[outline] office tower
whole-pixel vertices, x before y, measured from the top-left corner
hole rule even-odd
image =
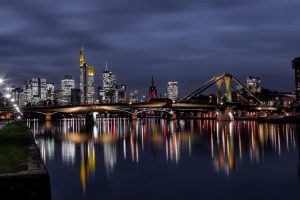
[[[22,99],[23,90],[19,87],[12,87],[11,90],[12,99],[14,99],[14,103],[18,105],[22,105],[21,102],[22,102],[21,97]]]
[[[299,57],[292,59],[292,66],[295,72],[295,89],[296,99],[298,106],[300,103],[300,57]]]
[[[71,103],[71,91],[74,87],[75,89],[75,81],[72,77],[71,75],[64,75],[64,77],[61,81],[62,100],[65,104],[67,104]]]
[[[119,86],[118,87],[118,102],[121,103],[125,103],[126,101],[126,85],[121,85]]]
[[[63,94],[61,90],[55,90],[54,93],[54,101],[55,103],[53,104],[60,104],[58,105],[63,104],[65,103],[62,101],[63,97],[62,93]]]
[[[154,79],[152,75],[151,83],[149,87],[149,96],[148,94],[149,99],[153,98],[157,98],[157,90],[154,80]]]
[[[79,104],[80,102],[80,89],[74,88],[72,89],[71,90],[71,104]]]
[[[251,93],[261,93],[261,81],[259,77],[253,76],[248,76],[247,79],[247,89],[251,91]]]
[[[172,101],[178,100],[178,82],[168,82],[167,85],[167,97],[172,100],[174,100]]]
[[[30,101],[32,100],[32,88],[31,90],[32,85],[30,80],[25,80],[23,84],[23,98],[24,106],[31,103]]]
[[[126,87],[125,85],[121,85],[121,86],[116,85],[116,76],[111,72],[113,71],[108,70],[108,66],[106,62],[105,68],[102,74],[102,78],[103,78],[102,82],[103,84],[101,88],[100,86],[98,91],[99,97],[99,102],[102,103],[117,103],[121,101],[123,102],[126,101]],[[119,99],[119,95],[121,95],[121,99]],[[120,93],[119,91],[120,89]]]
[[[94,103],[95,97],[95,88],[94,73],[94,69],[95,67],[87,65],[84,59],[84,56],[83,47],[80,52],[80,87],[81,99],[81,103]]]
[[[54,83],[47,83],[47,100],[53,102],[54,100]]]

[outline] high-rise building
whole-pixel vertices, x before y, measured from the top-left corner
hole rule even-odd
[[[24,101],[23,99],[24,105],[24,106],[31,103],[32,97],[33,96],[32,93],[32,87],[31,80],[25,80],[23,86],[23,93]]]
[[[53,102],[54,100],[54,83],[47,83],[47,100]]]
[[[60,104],[58,105],[63,104],[65,103],[62,101],[63,97],[62,92],[61,90],[55,90],[54,93],[54,98],[55,104]]]
[[[115,89],[116,85],[116,78],[114,74],[110,71],[108,70],[108,66],[106,62],[105,70],[103,72],[103,89],[106,90],[111,90]]]
[[[248,76],[247,79],[247,89],[251,91],[251,93],[261,93],[261,81],[259,77],[253,76]]]
[[[19,87],[12,87],[11,91],[12,99],[14,99],[15,103],[16,104],[22,106],[22,102],[23,102],[21,98],[23,97],[22,94],[23,94],[23,90]]]
[[[178,82],[168,82],[167,85],[167,97],[172,100],[174,100],[172,101],[178,100]]]
[[[154,80],[154,79],[152,75],[151,83],[149,87],[149,96],[148,94],[149,99],[153,98],[157,98],[157,90]]]
[[[71,90],[75,88],[75,81],[72,77],[71,75],[64,75],[64,77],[61,81],[62,100],[65,104],[67,104],[71,103]]]
[[[300,103],[300,57],[299,57],[292,59],[292,66],[295,71],[295,89],[296,99],[298,106]]]
[[[121,85],[117,87],[118,91],[118,102],[121,103],[125,103],[126,101],[126,85]]]
[[[71,104],[79,104],[80,102],[80,89],[74,88],[72,89],[71,90]]]
[[[95,97],[95,90],[94,71],[95,67],[87,65],[84,59],[83,48],[82,48],[80,52],[80,87],[81,99],[81,103],[94,103]]]
[[[98,88],[100,89],[98,90],[99,98],[99,102],[102,103],[112,103],[125,102],[126,100],[126,85],[122,85],[120,86],[116,85],[116,76],[111,72],[113,71],[108,70],[108,66],[106,62],[105,68],[102,75],[103,81],[102,79],[103,86]],[[119,99],[119,98],[121,94],[121,99]]]
[[[54,89],[54,84],[52,83],[47,83],[45,78],[32,78],[32,80],[26,80],[23,85],[23,89],[24,95],[23,93],[24,100],[24,104],[27,105],[27,104],[34,105],[38,104],[42,102],[46,102],[48,100],[53,100],[53,96],[52,96]]]

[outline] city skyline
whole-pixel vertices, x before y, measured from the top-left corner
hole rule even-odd
[[[96,85],[99,85],[102,70],[107,60],[119,81],[126,83],[128,88],[137,89],[142,94],[147,94],[149,80],[154,76],[160,94],[165,89],[167,81],[179,81],[181,90],[180,94],[184,95],[195,89],[206,81],[212,76],[227,72],[235,75],[241,80],[246,80],[247,76],[251,75],[260,77],[264,87],[280,91],[294,91],[294,77],[291,65],[291,60],[299,56],[298,41],[299,29],[296,22],[300,19],[297,9],[300,3],[294,0],[284,1],[260,1],[242,2],[234,0],[224,2],[220,1],[192,1],[185,3],[178,1],[150,2],[129,0],[127,4],[119,2],[115,4],[105,0],[84,2],[79,1],[63,2],[44,1],[42,2],[26,1],[26,3],[13,1],[3,2],[1,23],[5,29],[0,30],[1,52],[1,65],[5,78],[10,78],[12,83],[22,84],[23,81],[32,77],[45,77],[58,86],[61,78],[56,75],[58,70],[71,75],[75,78],[76,83],[79,83],[78,70],[78,50],[83,42],[88,61],[96,66]],[[136,77],[132,74],[142,74]],[[278,79],[285,80],[280,83]]]

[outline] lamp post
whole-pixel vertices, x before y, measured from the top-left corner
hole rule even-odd
[[[5,106],[8,114],[9,114],[9,105],[11,100],[10,97],[11,99],[11,94],[7,93],[6,95],[5,93],[5,98],[8,100],[5,102]],[[8,125],[9,123],[9,117],[11,116],[8,116]]]

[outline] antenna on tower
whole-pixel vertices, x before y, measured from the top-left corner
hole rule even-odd
[[[105,68],[106,72],[108,69],[108,64],[106,60]]]
[[[84,49],[83,40],[81,43],[81,49],[83,52]]]

